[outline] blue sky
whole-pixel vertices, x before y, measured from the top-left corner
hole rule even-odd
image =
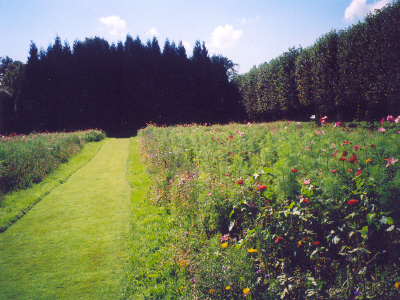
[[[143,43],[156,35],[162,49],[166,38],[178,44],[181,39],[186,47],[187,55],[191,55],[196,40],[204,41],[210,54],[222,54],[240,66],[239,73],[248,72],[252,67],[277,57],[291,47],[307,47],[313,44],[319,37],[333,29],[344,29],[359,21],[363,20],[367,13],[392,2],[388,0],[179,0],[172,1],[166,0],[64,0],[0,0],[0,57],[8,56],[26,63],[31,40],[40,48],[46,49],[54,40],[57,35],[72,46],[74,41],[97,36],[116,43],[120,40],[125,41],[126,35],[139,36]]]

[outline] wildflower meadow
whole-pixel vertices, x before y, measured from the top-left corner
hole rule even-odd
[[[327,117],[321,119],[322,125],[285,121],[270,123],[252,123],[221,125],[196,124],[168,127],[149,125],[138,133],[142,142],[141,148],[152,182],[149,201],[165,208],[172,219],[168,250],[160,264],[160,270],[167,264],[177,280],[162,292],[165,299],[398,299],[400,286],[400,208],[398,202],[400,191],[400,128],[399,119],[389,116],[374,124],[360,123],[354,124],[331,123]]]

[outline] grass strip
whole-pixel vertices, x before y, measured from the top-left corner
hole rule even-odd
[[[76,172],[63,184],[54,189],[36,205],[21,219],[0,235],[0,294],[3,299],[116,299],[120,298],[123,271],[128,260],[129,215],[130,217],[129,188],[126,181],[126,167],[129,143],[129,139],[107,139],[102,148],[92,160]]]
[[[55,188],[66,181],[71,175],[84,166],[95,156],[103,145],[106,140],[101,140],[103,141],[87,143],[76,155],[71,158],[68,163],[60,165],[60,167],[49,175],[45,180],[25,190],[20,190],[6,194],[0,208],[0,232],[4,232],[8,228],[15,222],[23,216],[37,203],[47,195]]]
[[[156,206],[148,201],[148,194],[151,190],[151,182],[145,165],[141,162],[141,158],[139,146],[139,137],[131,138],[127,174],[127,178],[131,188],[132,215],[131,220],[132,234],[130,263],[125,271],[125,285],[123,293],[123,299],[177,299],[180,283],[177,275],[178,271],[176,265],[172,265],[166,258],[170,255],[172,235],[172,220],[168,212],[164,207]]]

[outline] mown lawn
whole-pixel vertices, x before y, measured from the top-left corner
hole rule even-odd
[[[94,158],[82,168],[77,171],[65,182],[54,189],[29,211],[26,215],[0,235],[0,294],[2,299],[116,299],[120,297],[121,289],[121,276],[128,260],[128,241],[130,233],[129,221],[130,217],[129,189],[126,178],[129,139],[108,139]]]

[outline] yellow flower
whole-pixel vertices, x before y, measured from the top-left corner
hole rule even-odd
[[[257,251],[257,249],[251,248],[247,250],[249,251],[247,252],[252,253],[256,253]]]
[[[189,262],[186,260],[182,260],[180,263],[181,267],[186,267],[187,266]]]
[[[210,294],[214,292],[214,289],[210,289],[209,292]]]
[[[367,163],[371,161],[371,159],[367,159],[366,161]]]
[[[250,291],[250,289],[249,288],[245,288],[244,290],[243,288],[243,292],[246,296]]]
[[[400,281],[395,283],[395,287],[399,292],[400,290]]]
[[[302,241],[299,241],[297,245],[297,247],[301,247],[302,245]]]
[[[224,248],[224,249],[228,247],[228,242],[221,244],[222,248]]]
[[[227,285],[226,290],[230,290],[230,288],[232,287],[228,286]]]

